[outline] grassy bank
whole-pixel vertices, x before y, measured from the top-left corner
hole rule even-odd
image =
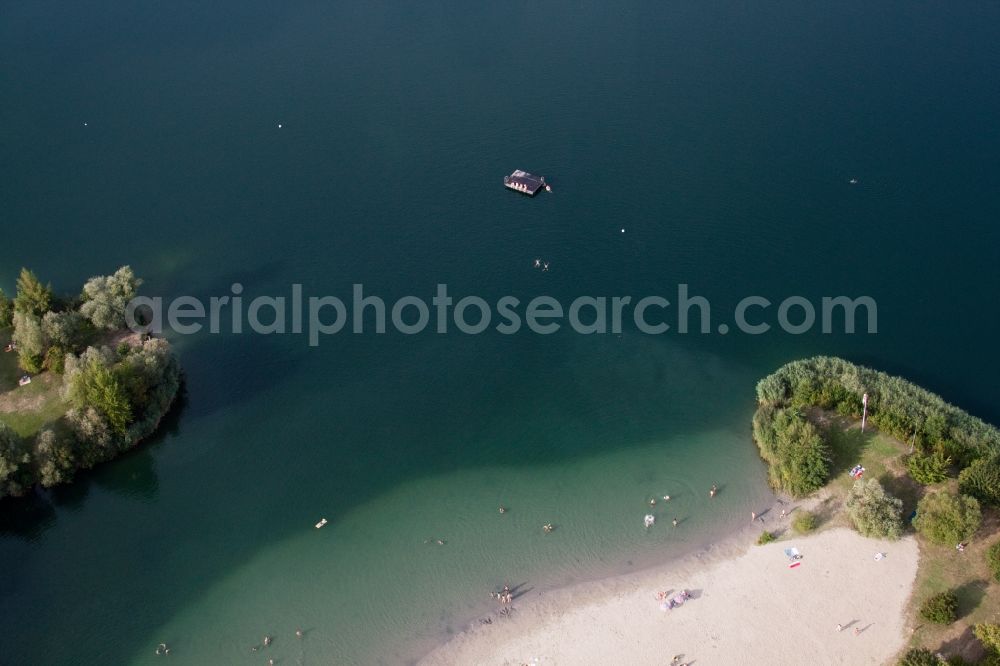
[[[18,366],[16,353],[0,352],[0,423],[5,423],[21,437],[26,438],[33,436],[44,426],[60,419],[68,411],[68,406],[61,396],[62,378],[48,371],[32,378],[32,383],[22,387],[18,385],[18,379],[24,374]],[[6,346],[10,338],[10,329],[0,332],[0,349]]]

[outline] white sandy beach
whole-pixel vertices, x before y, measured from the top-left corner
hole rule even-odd
[[[650,570],[567,588],[515,603],[511,619],[495,618],[491,624],[474,626],[425,657],[421,664],[502,665],[669,664],[673,655],[682,654],[681,662],[702,666],[744,664],[886,664],[905,643],[904,611],[917,571],[918,547],[912,538],[891,542],[867,539],[848,529],[835,528],[805,538],[789,537],[765,546],[731,545]],[[673,610],[663,611],[655,595],[660,591],[677,592],[687,588],[694,597]],[[801,565],[791,569],[783,549],[796,546],[802,555]],[[873,559],[877,551],[887,554],[880,562]],[[740,541],[747,544],[752,537],[744,532]]]

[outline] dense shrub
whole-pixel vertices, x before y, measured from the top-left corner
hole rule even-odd
[[[180,367],[167,342],[153,338],[134,348],[123,358],[109,347],[89,348],[79,358],[70,356],[66,362],[65,396],[73,407],[68,416],[80,440],[97,444],[105,448],[124,448],[151,434],[172,403],[180,384]],[[105,457],[99,453],[98,459]]]
[[[944,491],[927,494],[920,501],[917,508],[917,515],[913,522],[917,530],[936,544],[954,545],[969,539],[978,529],[981,523],[981,511],[978,501],[966,495],[957,495]]]
[[[1000,625],[988,623],[975,624],[974,631],[975,635],[983,644],[988,649],[995,653],[1000,651]]]
[[[769,481],[774,488],[784,491],[796,497],[801,497],[825,485],[830,473],[831,452],[816,427],[797,411],[791,408],[773,409],[763,406],[753,417],[753,434],[762,458],[768,463]]]
[[[933,595],[925,600],[920,609],[920,613],[921,617],[930,622],[941,624],[950,624],[956,619],[958,607],[958,599],[954,592],[950,591],[946,591]]]
[[[817,520],[815,515],[807,511],[798,511],[793,518],[791,523],[793,530],[800,534],[805,534],[814,530],[817,525]]]
[[[949,666],[978,666],[989,666],[984,662],[970,662],[960,655],[954,655],[947,657],[943,663]]]
[[[0,329],[9,327],[12,323],[13,308],[13,304],[10,300],[4,293],[2,289],[0,289]]]
[[[886,493],[880,483],[874,479],[860,479],[854,483],[848,494],[845,504],[847,514],[855,528],[864,536],[881,538],[898,539],[902,533],[902,501]]]
[[[933,652],[925,648],[910,648],[898,662],[898,666],[941,666],[941,661],[937,658]]]
[[[833,357],[815,357],[786,364],[757,384],[757,395],[759,404],[776,409],[809,405],[860,415],[862,394],[869,393],[868,416],[870,422],[884,432],[902,441],[912,441],[921,452],[939,451],[963,468],[973,459],[1000,454],[1000,430],[945,402],[942,398],[905,380]]]
[[[1000,582],[1000,541],[996,541],[986,552],[986,558],[988,566],[991,571],[995,581]]]
[[[934,451],[928,454],[918,452],[908,457],[906,461],[907,467],[911,477],[919,483],[927,485],[943,482],[947,477],[947,473],[952,459],[940,451]]]
[[[130,266],[123,266],[110,276],[99,276],[90,278],[85,284],[83,290],[85,300],[80,309],[81,314],[89,319],[95,328],[114,330],[126,328],[125,313],[126,306],[135,297],[136,292],[142,281],[136,278]]]
[[[994,506],[1000,506],[1000,459],[994,457],[978,459],[959,474],[959,485],[961,492],[976,498],[983,503]]]
[[[20,437],[4,423],[0,423],[0,498],[9,495],[19,495],[23,493],[26,487],[25,476],[29,471],[30,455],[26,452]]]
[[[77,463],[74,447],[76,443],[73,438],[65,434],[59,435],[51,428],[46,428],[39,432],[36,439],[35,450],[35,461],[38,468],[38,480],[44,487],[49,487],[72,480]]]
[[[769,531],[763,531],[759,537],[758,536],[757,545],[764,545],[775,541],[775,536]]]
[[[1000,653],[991,651],[978,661],[975,666],[1000,666]]]
[[[12,340],[17,346],[18,359],[20,367],[30,373],[36,373],[41,371],[46,348],[40,319],[32,314],[19,311],[15,311],[13,317],[14,331],[12,335]]]

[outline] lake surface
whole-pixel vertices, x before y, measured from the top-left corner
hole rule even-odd
[[[610,8],[594,3],[440,4],[406,8],[397,3],[5,3],[0,5],[1,286],[10,294],[19,267],[26,264],[64,293],[127,262],[144,278],[149,296],[224,295],[239,281],[246,296],[287,295],[295,282],[309,295],[350,296],[352,283],[392,301],[410,293],[429,300],[440,282],[454,295],[535,297],[676,295],[679,282],[709,299],[720,322],[744,296],[872,296],[878,303],[878,334],[644,335],[627,323],[621,335],[533,334],[334,334],[312,349],[303,335],[171,335],[188,375],[183,402],[156,440],[58,490],[0,504],[0,611],[6,628],[0,663],[156,664],[155,646],[169,642],[173,664],[265,663],[249,650],[267,632],[277,638],[266,654],[286,663],[404,663],[492,608],[487,592],[508,581],[531,593],[662,561],[724,536],[770,498],[748,427],[757,379],[792,358],[827,352],[905,375],[989,421],[1000,422],[997,288],[1000,89],[995,84],[1000,6],[974,2],[946,7],[850,2],[821,10],[796,3],[666,3]],[[516,167],[546,175],[556,191],[530,199],[505,190],[500,179]],[[649,496],[674,497],[655,508],[657,526],[641,528]],[[552,264],[546,273],[531,267],[536,256]]]

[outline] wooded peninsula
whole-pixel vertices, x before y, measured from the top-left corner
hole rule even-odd
[[[0,498],[25,494],[37,484],[47,487],[71,481],[76,471],[116,457],[154,433],[179,394],[182,378],[181,368],[167,340],[131,332],[126,326],[125,309],[142,283],[126,265],[111,275],[89,278],[78,296],[58,297],[27,268],[18,276],[15,297],[10,299],[0,290],[0,441]]]

